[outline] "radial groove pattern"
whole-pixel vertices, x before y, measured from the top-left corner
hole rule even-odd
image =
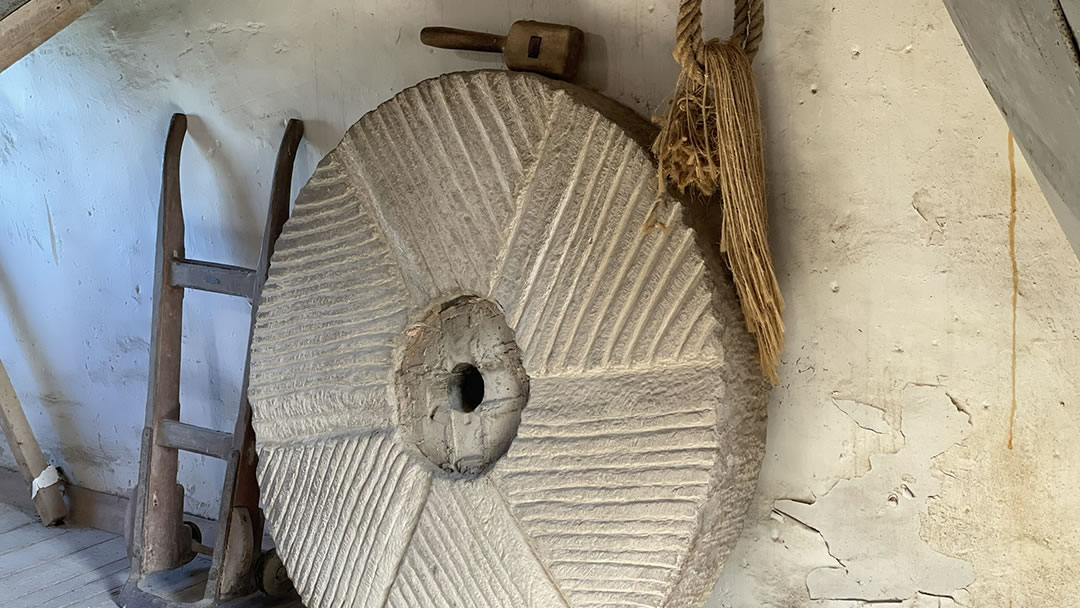
[[[533,75],[486,71],[442,76],[402,92],[356,123],[302,190],[273,258],[252,346],[251,396],[267,519],[288,568],[308,607],[572,607],[601,606],[684,607],[701,605],[735,539],[756,479],[764,441],[764,390],[731,287],[682,206],[671,199],[655,200],[655,169],[644,151],[596,97]],[[463,296],[490,302],[512,332],[528,380],[526,402],[519,415],[507,416],[497,397],[469,412],[445,412],[439,391],[458,363],[489,370],[482,329],[475,340],[433,340],[421,322]],[[402,432],[399,412],[426,420],[452,415],[450,442],[459,427],[473,442],[490,428],[515,434],[508,450],[480,472],[456,473],[453,461],[436,466],[419,448],[428,435]],[[408,345],[419,335],[447,350],[423,359],[439,373],[426,383],[423,368],[403,368]],[[400,386],[428,387],[419,402]],[[505,387],[490,383],[485,394],[504,395]]]

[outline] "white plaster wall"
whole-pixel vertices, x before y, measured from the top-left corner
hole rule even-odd
[[[709,604],[713,607],[853,607],[887,599],[914,606],[1044,606],[1070,606],[1080,589],[1080,493],[1077,405],[1080,361],[1080,268],[1022,159],[1018,158],[1018,402],[1014,450],[1006,447],[1010,409],[1011,275],[1008,253],[1009,191],[1006,128],[938,1],[769,0],[766,42],[756,62],[766,118],[774,248],[788,307],[788,348],[770,407],[769,451],[749,525]],[[301,116],[307,124],[296,188],[360,115],[403,88],[444,71],[499,65],[496,56],[428,50],[415,41],[420,26],[434,24],[502,30],[516,17],[571,22],[588,32],[586,65],[580,80],[648,115],[658,110],[677,73],[670,55],[675,0],[526,2],[406,0],[276,2],[249,0],[109,0],[0,76],[0,293],[0,352],[44,447],[78,484],[119,493],[134,484],[143,417],[160,155],[169,114],[180,109],[192,117],[182,165],[189,256],[250,265],[256,255],[276,146],[286,117]],[[228,428],[238,395],[247,305],[214,295],[188,295],[183,394],[186,420]],[[211,514],[222,474],[218,464],[191,457],[182,463],[189,510]],[[707,1],[707,33],[726,33],[730,5]]]

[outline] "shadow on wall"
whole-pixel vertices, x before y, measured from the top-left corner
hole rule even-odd
[[[215,137],[206,121],[200,115],[186,114],[188,119],[187,136],[190,140],[182,154],[202,153],[213,167],[215,180],[219,185],[218,191],[223,197],[223,202],[231,202],[233,207],[223,219],[229,220],[230,226],[222,226],[222,236],[231,244],[232,256],[239,261],[253,252],[252,244],[260,241],[261,235],[255,227],[261,225],[259,219],[265,217],[266,209],[258,205],[253,192],[252,181],[245,174],[246,170],[236,164],[236,156],[245,152],[224,145]],[[188,254],[196,258],[206,257],[196,250]],[[181,169],[181,189],[184,189],[184,173]]]
[[[608,86],[608,50],[606,41],[602,36],[586,32],[584,36],[584,45],[588,53],[588,61],[583,64],[581,73],[578,79],[580,83],[589,88],[598,91],[606,90]]]
[[[66,465],[69,456],[76,456],[66,452],[63,446],[77,446],[82,444],[76,441],[78,435],[65,411],[69,408],[82,406],[82,404],[67,397],[60,384],[50,370],[49,362],[38,345],[38,341],[25,311],[9,278],[8,272],[0,261],[0,296],[7,305],[10,322],[16,334],[16,342],[22,346],[26,362],[34,376],[40,392],[39,398],[46,415],[50,419],[53,428],[51,433],[44,433],[39,429],[34,432],[41,439],[57,438],[59,445],[48,443],[42,445],[47,461],[56,464],[56,457],[61,456],[60,466]],[[27,417],[33,421],[33,412],[27,412]],[[62,453],[56,454],[57,448]],[[26,400],[22,399],[25,408]],[[18,386],[15,393],[19,393]]]

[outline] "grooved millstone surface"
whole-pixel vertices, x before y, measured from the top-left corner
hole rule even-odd
[[[683,206],[666,198],[655,209],[660,225],[646,230],[654,202],[657,173],[645,151],[628,133],[644,131],[626,112],[601,98],[537,76],[499,71],[448,74],[405,90],[355,123],[302,190],[274,253],[253,339],[250,389],[265,511],[279,551],[307,606],[478,607],[701,606],[737,536],[757,478],[764,442],[765,388],[731,287]],[[472,365],[484,380],[484,398],[472,412],[463,409],[460,385],[459,366]]]

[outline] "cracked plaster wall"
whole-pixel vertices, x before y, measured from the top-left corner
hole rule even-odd
[[[769,450],[749,524],[708,605],[712,608],[901,606],[905,608],[1069,606],[1080,592],[1080,442],[1075,441],[1080,382],[1080,267],[1018,154],[1018,269],[1017,409],[1014,450],[1006,449],[1010,405],[1011,281],[1008,247],[1009,184],[1005,126],[939,1],[769,0],[766,40],[756,61],[767,131],[773,240],[790,328],[780,383],[771,394]],[[415,43],[416,30],[431,23],[501,31],[516,17],[571,22],[587,31],[588,56],[580,80],[647,115],[657,112],[677,73],[670,56],[676,0],[509,2],[483,0],[460,6],[429,0],[314,1],[309,2],[108,0],[0,76],[0,287],[0,353],[45,448],[79,484],[119,493],[134,483],[143,407],[160,153],[169,114],[180,109],[193,116],[182,168],[190,255],[250,265],[256,254],[275,149],[286,117],[303,116],[308,132],[297,165],[297,188],[358,116],[403,88],[441,72],[500,65],[496,56],[427,50]],[[184,400],[188,421],[227,428],[238,393],[246,314],[243,304],[212,295],[189,297],[185,330]],[[211,514],[222,471],[195,457],[181,464],[191,511]],[[706,34],[725,35],[730,3],[706,2]]]
[[[766,96],[773,234],[788,308],[789,335],[781,383],[771,395],[768,454],[749,524],[710,601],[710,607],[947,607],[1072,606],[1080,590],[1080,513],[1080,450],[1077,446],[1080,348],[1080,266],[1018,151],[1017,156],[1017,403],[1014,449],[1008,450],[1012,287],[1008,230],[1010,198],[1007,129],[975,72],[942,5],[921,1],[912,3],[826,3],[813,10],[771,11],[771,35],[785,35],[788,46],[758,66]]]

